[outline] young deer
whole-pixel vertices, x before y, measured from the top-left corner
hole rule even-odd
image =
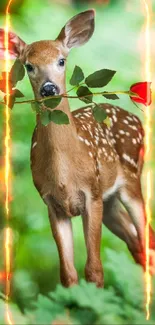
[[[63,98],[57,108],[68,114],[70,125],[57,125],[52,122],[45,126],[41,125],[40,116],[37,114],[37,122],[32,139],[31,156],[31,166],[34,184],[48,208],[49,219],[60,257],[60,273],[61,281],[64,286],[70,286],[78,282],[78,277],[74,265],[71,217],[82,214],[84,232],[87,251],[87,260],[85,269],[86,281],[95,282],[98,287],[103,287],[103,271],[100,256],[100,248],[102,221],[112,232],[125,241],[136,262],[145,267],[144,241],[145,215],[144,202],[141,189],[140,179],[143,163],[143,156],[144,152],[143,137],[144,133],[141,123],[137,117],[118,107],[108,104],[100,104],[106,111],[111,121],[111,126],[107,127],[104,123],[97,123],[92,114],[91,107],[87,106],[71,113],[67,98]],[[27,70],[34,92],[36,99],[57,94],[62,94],[66,92],[65,83],[65,66],[67,55],[72,48],[82,45],[88,41],[94,32],[94,10],[88,10],[77,15],[67,22],[55,41],[39,41],[28,45],[13,33],[9,33],[10,53],[19,58]],[[154,233],[151,228],[151,249],[154,249]],[[5,32],[1,29],[1,51],[5,51],[2,41]]]

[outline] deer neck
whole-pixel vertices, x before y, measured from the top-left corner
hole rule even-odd
[[[77,134],[76,127],[74,123],[73,117],[70,111],[68,100],[67,98],[62,98],[61,103],[54,109],[63,111],[64,113],[68,115],[69,120],[69,124],[65,125],[60,125],[53,123],[55,122],[51,122],[46,126],[42,126],[40,116],[37,116],[37,129],[38,137],[40,138],[40,142],[43,138],[42,142],[46,142],[46,146],[49,150],[49,146],[52,150],[61,151],[65,151],[69,152],[69,150],[71,151],[75,146],[77,142]]]

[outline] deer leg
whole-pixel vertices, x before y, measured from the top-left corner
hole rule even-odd
[[[139,256],[139,260],[140,258],[142,262],[142,264],[145,270],[145,263],[146,259],[145,254],[145,233],[146,217],[145,206],[143,198],[141,191],[141,187],[140,184],[133,184],[132,182],[132,185],[128,184],[127,183],[126,188],[120,190],[119,194],[120,200],[125,207],[128,212],[135,227],[137,231],[137,237],[139,241],[139,247],[140,251]],[[155,237],[154,232],[150,226],[150,249],[153,250],[155,249]],[[154,265],[151,267],[153,274],[154,272]],[[151,251],[152,259],[153,260],[154,258],[154,253],[153,255]],[[152,263],[154,264],[154,261],[150,261],[151,265]],[[135,252],[138,256],[138,251],[137,253]]]
[[[77,273],[74,266],[74,261],[73,244],[72,227],[71,220],[68,218],[64,218],[57,215],[53,208],[49,205],[48,204],[49,217],[53,235],[58,249],[60,262],[60,277],[62,285],[66,287],[68,287],[74,285],[78,283],[78,278]]]
[[[137,189],[137,196],[135,192],[136,190],[136,185],[134,189],[134,183],[131,188],[129,187],[124,188],[120,190],[119,195],[120,200],[122,204],[123,204],[131,218],[132,221],[136,229],[138,238],[140,243],[141,248],[143,251],[145,244],[145,224],[146,220],[145,209],[144,201],[141,192],[141,188]]]
[[[132,255],[136,263],[137,263],[143,266],[144,260],[142,255],[141,254],[140,244],[139,239],[137,235],[137,231],[128,213],[122,207],[120,202],[116,196],[112,196],[109,200],[104,202],[104,213],[103,222],[108,229],[127,244],[128,248]]]
[[[87,206],[87,211],[85,215],[83,217],[83,225],[86,245],[87,251],[87,260],[85,268],[85,276],[87,281],[96,283],[97,287],[103,287],[103,270],[101,261],[100,256],[100,246],[101,240],[102,222],[103,204],[102,200],[94,200],[96,201],[91,200]]]

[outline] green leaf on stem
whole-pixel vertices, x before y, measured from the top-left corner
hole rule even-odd
[[[16,87],[17,82],[22,80],[23,79],[25,75],[25,71],[24,67],[20,61],[21,60],[17,59],[16,60],[13,65],[10,71],[10,79],[14,87],[15,85]]]
[[[117,72],[112,70],[106,69],[101,69],[88,76],[85,80],[85,82],[89,88],[90,87],[95,88],[102,87],[106,86],[111,80],[115,74]]]
[[[31,103],[32,110],[36,112],[36,113],[40,113],[41,111],[40,107],[40,103],[36,101]]]
[[[53,109],[59,105],[61,101],[62,97],[61,96],[57,97],[54,96],[51,98],[43,100],[43,104],[44,103],[46,107]]]
[[[9,105],[8,106],[11,110],[13,107],[15,102],[15,98],[14,94],[10,95],[9,94],[9,99],[8,103],[7,102],[7,97],[5,94],[4,99],[5,104],[7,104]]]
[[[102,95],[107,99],[110,99],[115,100],[120,98],[115,94],[108,94],[108,92],[104,92]]]
[[[78,86],[80,82],[84,79],[84,74],[82,70],[79,66],[75,66],[72,76],[70,80],[70,84],[73,86]]]
[[[107,117],[106,111],[103,109],[104,108],[96,104],[95,105],[92,109],[93,115],[96,121],[100,123],[104,121]]]
[[[46,126],[47,125],[52,121],[53,122],[56,124],[60,124],[58,125],[65,124],[69,124],[69,120],[68,115],[63,112],[64,111],[59,110],[55,110],[50,112],[50,111],[47,110],[41,113],[41,120],[42,124]]]
[[[92,93],[89,89],[88,87],[84,86],[80,86],[77,91],[77,95],[81,101],[82,101],[86,103],[91,103],[93,98],[93,94]],[[80,98],[81,97],[83,98]]]
[[[25,97],[23,93],[19,90],[18,89],[14,89],[13,91],[13,95],[14,94],[16,98],[20,98]]]
[[[104,125],[105,123],[107,127],[110,127],[111,125],[111,121],[108,115],[104,121],[103,120]]]

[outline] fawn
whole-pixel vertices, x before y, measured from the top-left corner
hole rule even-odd
[[[70,286],[78,282],[78,276],[74,264],[73,243],[71,217],[82,215],[83,224],[87,253],[87,260],[85,268],[86,281],[95,282],[98,287],[103,287],[103,270],[100,255],[100,247],[102,222],[116,235],[122,239],[127,245],[136,262],[140,264],[145,268],[144,232],[145,226],[145,210],[140,181],[143,164],[144,148],[143,140],[144,132],[140,120],[134,115],[116,106],[108,104],[101,104],[112,122],[109,128],[103,123],[97,123],[92,114],[91,106],[81,108],[71,113],[67,98],[62,98],[61,103],[55,108],[63,111],[68,115],[70,123],[66,125],[58,125],[52,122],[45,126],[41,125],[40,114],[37,115],[37,123],[32,137],[31,158],[31,167],[34,184],[43,200],[47,206],[52,232],[57,245],[60,261],[60,276],[63,286]],[[18,57],[26,68],[36,99],[49,96],[62,94],[66,92],[65,83],[65,71],[66,59],[70,49],[82,45],[88,41],[94,32],[94,10],[88,10],[77,15],[66,23],[56,40],[42,40],[28,45],[13,33],[9,33],[10,52],[14,57]],[[5,51],[3,41],[4,31],[0,29],[1,51]],[[150,228],[151,242],[151,249],[155,248],[154,233]]]

